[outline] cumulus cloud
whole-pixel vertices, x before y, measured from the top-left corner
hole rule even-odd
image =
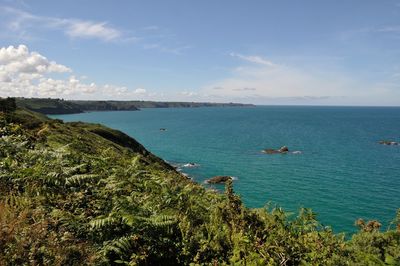
[[[140,88],[136,88],[138,89],[135,89],[134,93],[139,94],[143,94],[147,92],[146,89]]]
[[[11,82],[11,77],[9,75],[8,76],[6,72],[2,71],[0,71],[0,82],[4,82],[6,83]]]
[[[119,98],[124,99],[136,99],[138,95],[145,96],[147,91],[141,87],[134,90],[130,90],[125,87],[106,84],[107,85],[98,85],[92,82],[83,82],[75,76],[71,75],[64,78],[57,79],[53,77],[54,73],[61,73],[68,74],[73,71],[68,67],[49,60],[44,56],[36,52],[29,51],[28,47],[24,45],[20,45],[17,47],[12,46],[0,48],[0,96],[5,97],[9,96],[28,97],[52,97],[75,98],[90,98],[115,99]]]
[[[65,66],[49,60],[45,57],[35,52],[29,52],[27,47],[24,45],[20,45],[17,47],[12,46],[0,48],[0,71],[3,81],[5,76],[7,80],[11,80],[11,77],[18,75],[25,78],[32,77],[37,77],[42,74],[56,72],[60,73],[71,72],[69,68]]]
[[[97,91],[97,87],[95,83],[85,84],[76,79],[73,76],[66,80],[55,79],[49,78],[41,78],[36,86],[33,84],[30,89],[33,92],[38,96],[43,97],[60,96],[58,95],[67,96],[72,95],[77,93],[88,94],[93,93]],[[37,88],[35,92],[35,87]]]

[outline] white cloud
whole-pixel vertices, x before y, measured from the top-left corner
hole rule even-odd
[[[259,66],[243,66],[234,70],[231,77],[213,83],[203,88],[203,92],[213,95],[217,97],[231,99],[235,101],[256,102],[260,103],[265,102],[269,102],[273,99],[281,99],[285,98],[296,99],[308,99],[303,97],[310,95],[319,99],[326,96],[335,97],[341,97],[344,92],[344,83],[348,83],[352,81],[320,75],[319,76],[296,69],[277,65],[273,68],[263,65]]]
[[[235,91],[255,91],[258,89],[254,88],[250,88],[244,87],[246,88],[238,88],[232,89]]]
[[[95,39],[107,42],[126,43],[138,43],[142,49],[152,49],[167,53],[179,55],[192,46],[184,45],[176,41],[176,36],[157,26],[153,25],[134,31],[141,32],[141,36],[134,36],[131,30],[120,29],[105,21],[96,21],[73,18],[67,18],[43,16],[36,15],[19,9],[5,6],[0,6],[0,18],[2,22],[0,25],[0,36],[11,38],[22,41],[33,40],[40,38],[42,31],[59,31],[63,33],[68,37],[72,39]]]
[[[249,55],[244,55],[236,53],[230,53],[230,56],[238,58],[249,62],[266,66],[272,67],[276,66],[274,63],[259,56]]]
[[[120,31],[107,25],[107,23],[105,22],[98,23],[90,21],[66,21],[65,24],[67,24],[66,30],[66,34],[71,37],[78,38],[78,37],[85,38],[96,38],[108,41],[119,39],[122,35]]]
[[[134,92],[136,94],[145,94],[147,92],[146,89],[141,88],[137,88]]]
[[[12,96],[23,97],[57,97],[83,99],[137,99],[138,96],[143,97],[147,97],[147,91],[141,87],[134,90],[130,90],[125,87],[106,84],[107,85],[98,85],[92,82],[83,82],[73,75],[65,78],[56,79],[51,76],[55,73],[69,73],[73,71],[65,66],[49,60],[42,55],[36,52],[30,52],[27,46],[23,45],[16,47],[12,46],[0,48],[0,97]]]
[[[311,69],[299,66],[278,64],[267,60],[260,56],[249,56],[233,53],[230,55],[254,64],[251,65],[242,65],[233,69],[229,77],[219,80],[211,82],[207,85],[201,88],[200,93],[203,95],[207,95],[213,99],[219,99],[224,101],[245,102],[263,104],[344,104],[367,105],[379,102],[384,105],[399,105],[399,89],[387,84],[379,84],[371,82],[359,80],[342,72],[333,72],[322,69]]]
[[[191,97],[198,96],[200,95],[196,92],[190,91],[182,91],[180,94],[186,97]]]
[[[44,78],[40,79],[37,85],[32,84],[31,91],[35,90],[37,86],[35,94],[41,97],[48,97],[67,96],[77,94],[77,93],[82,94],[90,94],[96,92],[97,88],[96,84],[92,83],[88,84],[81,83],[73,77],[71,77],[67,80],[54,79],[48,78]]]
[[[168,47],[160,43],[148,43],[143,45],[143,48],[147,50],[152,50],[150,49],[158,50],[164,52],[173,54],[177,55],[181,55],[183,51],[188,49],[192,47],[190,46],[184,46]]]
[[[65,66],[49,60],[45,57],[35,52],[30,52],[25,45],[20,45],[17,47],[12,46],[0,48],[0,88],[1,96],[8,96],[12,95],[19,96],[24,96],[35,92],[37,96],[52,95],[51,90],[55,93],[60,93],[60,91],[68,91],[65,84],[49,79],[45,79],[45,75],[56,73],[68,73],[72,70]],[[34,89],[35,85],[38,89]]]
[[[0,82],[7,82],[5,83],[11,82],[11,78],[5,71],[1,71],[0,74]]]
[[[29,52],[28,48],[24,45],[20,45],[17,47],[12,46],[0,48],[0,71],[3,76],[7,76],[11,78],[12,76],[19,75],[25,77],[34,77],[41,74],[48,73],[58,72],[59,73],[72,72],[69,68],[63,65],[58,64],[54,61],[50,61],[45,57],[35,52]]]
[[[137,39],[131,36],[124,36],[121,30],[111,26],[107,22],[103,22],[87,20],[83,20],[72,18],[63,18],[42,16],[38,16],[18,9],[7,7],[1,7],[0,10],[4,14],[9,15],[9,21],[5,24],[8,30],[15,33],[19,36],[23,36],[29,38],[29,32],[36,29],[43,28],[58,30],[63,31],[68,36],[72,38],[84,38],[97,39],[105,41],[127,41],[125,40],[133,41]]]
[[[395,26],[391,25],[393,26],[387,26],[375,29],[373,30],[376,32],[393,33],[400,33],[400,25],[393,25]]]

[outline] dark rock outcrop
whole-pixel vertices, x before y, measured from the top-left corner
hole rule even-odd
[[[398,142],[385,140],[381,140],[380,142],[379,140],[379,144],[386,145],[393,145],[391,146],[396,145],[400,145]]]
[[[283,146],[279,149],[266,149],[262,151],[263,153],[270,154],[280,154],[289,152],[289,150],[287,146]]]
[[[228,180],[232,180],[232,177],[230,176],[215,176],[211,178],[206,181],[206,183],[211,184],[215,184],[224,183],[228,181]]]

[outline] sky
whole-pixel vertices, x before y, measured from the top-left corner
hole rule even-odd
[[[250,1],[220,0],[187,1],[183,0],[103,1],[88,0],[46,1],[0,0],[0,97],[13,96],[62,98],[66,99],[187,101],[232,102],[285,105],[345,105],[400,106],[400,0],[283,0],[279,1],[257,0]]]

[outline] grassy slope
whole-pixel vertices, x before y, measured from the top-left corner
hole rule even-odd
[[[245,208],[228,183],[225,194],[209,191],[185,178],[160,159],[150,153],[136,141],[123,133],[97,124],[75,123],[65,123],[25,110],[20,109],[12,114],[0,114],[0,227],[0,265],[44,264],[49,265],[108,265],[112,264],[149,265],[227,264],[248,265],[296,265],[300,264],[347,265],[400,265],[400,229],[381,233],[377,222],[365,223],[359,221],[361,231],[346,242],[343,236],[333,234],[329,228],[322,227],[310,210],[301,210],[298,216],[288,219],[286,214],[280,208],[252,210]],[[396,223],[400,223],[399,214]]]
[[[19,107],[29,109],[40,113],[49,114],[61,114],[80,113],[84,111],[81,106],[74,103],[58,99],[49,99],[41,98],[43,99],[35,98],[16,98],[16,102]]]

